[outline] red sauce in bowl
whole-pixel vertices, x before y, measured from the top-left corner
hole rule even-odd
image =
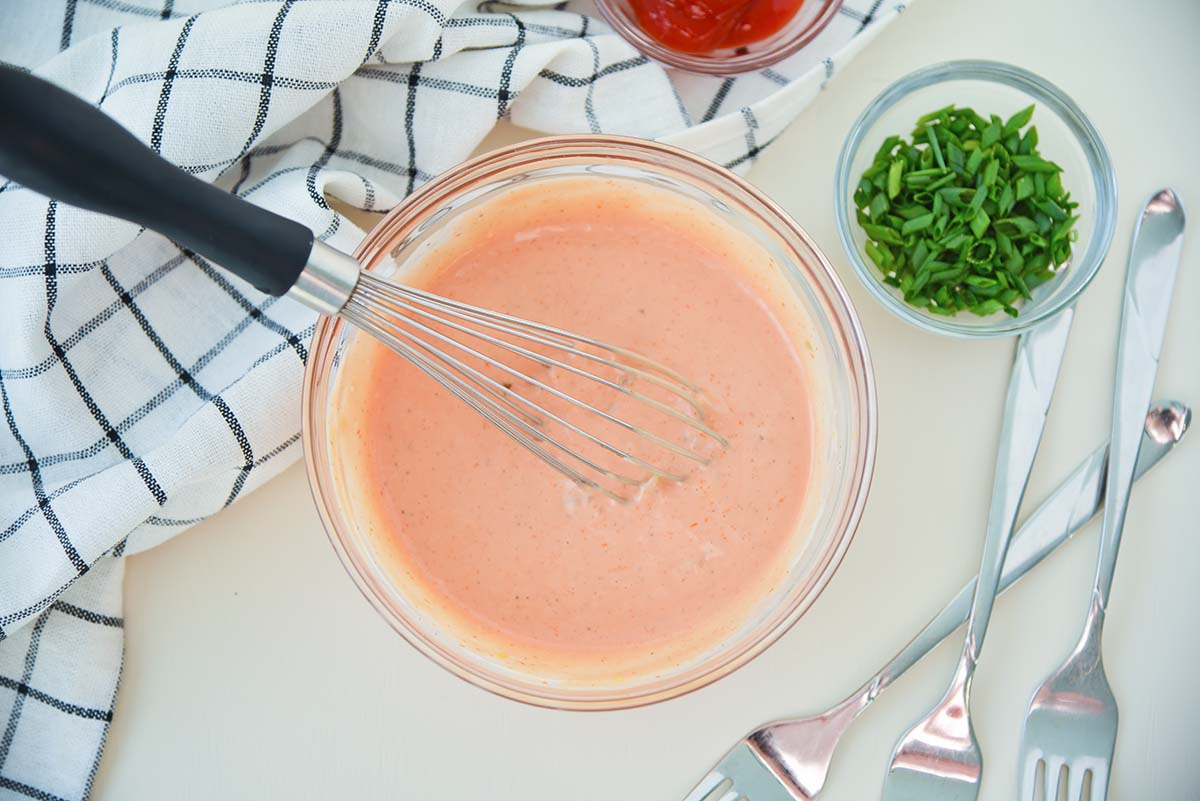
[[[763,40],[782,29],[799,11],[804,0],[629,0],[640,27],[649,35],[668,48],[685,53],[699,53],[739,47]]]

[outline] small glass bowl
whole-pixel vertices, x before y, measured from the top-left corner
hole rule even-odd
[[[767,38],[742,46],[699,53],[684,53],[671,49],[648,35],[640,26],[629,0],[596,0],[596,7],[605,20],[618,34],[646,56],[665,65],[700,74],[727,76],[764,69],[794,54],[814,39],[828,24],[842,5],[843,0],[806,0],[791,20],[781,29]]]
[[[661,701],[703,686],[746,663],[780,637],[811,605],[843,559],[863,510],[873,469],[877,426],[875,388],[866,343],[856,314],[829,261],[795,222],[758,190],[729,171],[683,150],[639,139],[600,135],[550,137],[503,148],[457,166],[419,189],[378,223],[354,253],[363,266],[386,276],[400,274],[412,254],[474,208],[514,188],[570,177],[620,178],[644,183],[697,200],[768,249],[811,323],[805,332],[813,376],[813,471],[788,573],[757,605],[740,628],[702,654],[660,673],[581,684],[528,673],[473,649],[417,601],[402,579],[387,568],[342,478],[332,399],[341,365],[353,355],[353,338],[362,335],[341,319],[321,318],[312,340],[303,389],[303,438],[308,476],[317,508],[335,550],[360,590],[383,617],[418,650],[463,679],[502,696],[542,706],[566,709],[615,709]]]
[[[1108,151],[1095,127],[1067,95],[1037,75],[1012,65],[987,61],[952,61],[923,68],[895,82],[870,103],[852,127],[840,153],[836,169],[834,209],[841,242],[862,283],[890,312],[922,329],[961,338],[984,338],[1015,335],[1074,303],[1094,277],[1109,250],[1115,227],[1117,196],[1116,180]],[[1033,102],[1036,106],[1032,122],[1038,129],[1040,154],[1063,166],[1063,184],[1079,204],[1078,239],[1073,245],[1070,263],[1060,268],[1058,276],[1034,292],[1034,298],[1019,306],[1015,319],[1002,312],[983,318],[964,310],[949,318],[906,304],[900,291],[882,282],[880,272],[865,254],[866,235],[857,223],[852,195],[861,175],[871,164],[878,147],[889,134],[908,137],[919,116],[952,103],[973,108],[982,115],[995,114],[1005,118]]]

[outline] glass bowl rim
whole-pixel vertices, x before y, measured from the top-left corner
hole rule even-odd
[[[958,338],[983,339],[1018,335],[1075,303],[1094,278],[1108,254],[1115,232],[1117,201],[1117,184],[1110,154],[1098,130],[1069,96],[1055,85],[1028,70],[1008,63],[985,60],[955,60],[932,64],[914,71],[893,82],[871,101],[854,122],[839,153],[834,180],[834,212],[840,240],[859,280],[877,301],[896,316],[923,330]],[[953,317],[935,317],[911,306],[888,291],[867,262],[853,238],[853,222],[849,208],[850,168],[864,139],[883,114],[915,91],[937,84],[956,80],[981,80],[1001,84],[1022,92],[1045,104],[1066,123],[1088,158],[1093,185],[1097,185],[1095,228],[1080,263],[1069,268],[1084,275],[1075,289],[1032,313],[988,324],[955,322]]]
[[[675,51],[660,43],[641,30],[618,6],[626,0],[595,0],[595,6],[606,23],[623,39],[644,56],[667,66],[698,74],[722,77],[738,75],[767,68],[793,55],[812,41],[828,26],[843,4],[845,0],[820,0],[825,4],[820,13],[807,27],[768,50],[718,57]]]
[[[761,632],[750,632],[743,647],[726,649],[703,671],[664,687],[646,687],[650,682],[610,691],[613,697],[571,697],[570,693],[541,693],[528,681],[519,688],[487,675],[487,666],[479,659],[461,659],[396,612],[378,596],[369,574],[358,565],[354,551],[334,514],[343,512],[332,489],[325,489],[325,473],[333,474],[319,437],[327,435],[325,419],[317,420],[318,392],[325,392],[345,320],[321,316],[313,333],[302,388],[302,441],[309,486],[323,527],[346,572],[372,607],[404,640],[429,659],[466,682],[504,698],[547,708],[584,711],[626,709],[657,703],[692,692],[723,677],[752,660],[786,633],[824,591],[843,559],[860,524],[873,479],[878,435],[877,396],[872,361],[857,311],[827,257],[805,231],[761,190],[723,167],[681,148],[631,137],[598,134],[551,136],[528,140],[497,149],[465,161],[417,189],[378,222],[353,252],[360,261],[395,239],[396,229],[412,222],[400,218],[417,215],[437,201],[456,196],[480,180],[487,169],[516,165],[527,171],[554,163],[555,156],[597,155],[667,157],[673,169],[700,168],[726,188],[749,194],[749,199],[764,207],[774,223],[796,237],[815,256],[809,269],[825,280],[820,288],[831,311],[823,310],[833,333],[852,358],[845,372],[852,400],[851,423],[858,425],[857,447],[851,448],[845,501],[836,518],[842,527],[811,570],[811,586],[789,603],[780,602],[775,621]]]

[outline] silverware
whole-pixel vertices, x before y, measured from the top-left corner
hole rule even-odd
[[[1165,189],[1149,198],[1135,230],[1125,289],[1114,392],[1110,456],[1098,568],[1081,639],[1065,663],[1033,693],[1024,725],[1021,764],[1021,792],[1024,799],[1034,800],[1040,764],[1046,788],[1044,798],[1053,801],[1066,771],[1067,800],[1079,801],[1090,775],[1092,801],[1105,799],[1117,733],[1118,709],[1104,672],[1101,649],[1101,633],[1130,492],[1140,448],[1139,421],[1144,421],[1157,369],[1173,287],[1181,255],[1185,220],[1182,208],[1171,189]]]
[[[984,547],[960,662],[945,696],[900,739],[894,751],[883,786],[883,801],[975,801],[982,771],[982,756],[971,724],[969,703],[972,678],[980,654],[1010,539],[1042,434],[1075,310],[1069,308],[1020,337],[1008,391]]]
[[[208,257],[270,295],[291,297],[322,314],[341,318],[385,344],[534,455],[576,483],[621,502],[629,500],[651,480],[682,481],[694,466],[728,443],[705,422],[707,408],[700,389],[661,364],[620,347],[557,328],[468,305],[394,282],[362,268],[356,259],[321,242],[306,227],[209,185],[164,160],[96,107],[31,74],[0,66],[0,106],[6,111],[0,130],[0,174],[43,194],[83,208],[136,222]],[[618,398],[626,400],[623,412],[609,412]]]
[[[973,578],[895,657],[851,695],[824,712],[806,718],[780,721],[761,727],[742,739],[697,785],[684,801],[728,801],[745,797],[753,801],[811,801],[822,789],[840,737],[886,688],[967,620],[975,585]],[[1108,447],[1103,445],[1082,461],[1013,536],[1000,581],[1001,593],[1099,513],[1104,497]],[[1182,439],[1190,422],[1191,410],[1179,401],[1162,401],[1153,408],[1147,418],[1137,463],[1137,479],[1158,462]]]

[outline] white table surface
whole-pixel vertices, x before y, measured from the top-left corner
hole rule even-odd
[[[790,633],[755,662],[705,690],[650,708],[603,714],[562,713],[526,707],[476,690],[427,661],[396,636],[356,591],[327,543],[299,465],[208,522],[128,562],[126,662],[116,714],[93,796],[101,801],[147,799],[376,798],[559,801],[679,799],[737,737],[767,719],[818,710],[851,690],[904,643],[976,569],[1011,342],[962,343],[918,332],[886,314],[856,282],[837,242],[830,200],[835,155],[853,118],[885,84],[914,68],[950,58],[987,57],[1023,65],[1064,88],[1092,118],[1110,146],[1121,186],[1117,233],[1108,262],[1082,301],[1029,496],[1035,502],[1106,435],[1119,307],[1131,230],[1143,198],[1162,185],[1173,186],[1194,213],[1155,394],[1200,403],[1200,161],[1196,133],[1200,128],[1200,2],[919,1],[854,62],[764,156],[750,176],[797,218],[831,257],[858,307],[873,351],[880,402],[878,465],[866,515],[842,567],[818,602]],[[1106,632],[1106,664],[1122,719],[1110,800],[1180,801],[1200,797],[1200,536],[1200,441],[1189,441],[1137,487],[1132,499]],[[1020,726],[1030,691],[1064,656],[1077,635],[1093,571],[1097,524],[1056,553],[999,602],[975,686],[973,716],[986,759],[982,799],[1014,799]],[[959,646],[946,643],[880,700],[843,740],[823,800],[877,799],[883,770],[897,735],[939,697]]]

